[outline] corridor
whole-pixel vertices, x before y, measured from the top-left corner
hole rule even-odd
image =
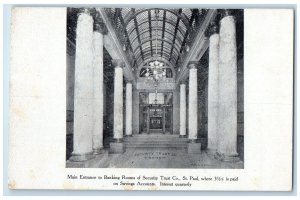
[[[177,168],[242,168],[244,160],[244,42],[244,21],[243,9],[166,8],[102,8],[98,7],[86,8],[71,8],[67,9],[67,95],[66,118],[66,167],[80,167]]]

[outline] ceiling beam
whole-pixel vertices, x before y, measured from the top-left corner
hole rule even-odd
[[[192,25],[192,24],[194,20],[197,15],[196,12],[199,10],[195,9],[194,9],[192,13],[192,15],[189,21],[189,27],[188,25],[187,30],[184,36],[183,42],[181,44],[180,53],[178,55],[176,63],[177,65],[180,58],[180,55],[182,52],[184,48],[187,38],[190,33],[190,32]]]
[[[144,60],[145,60],[150,56],[151,58],[151,51],[150,53],[149,48],[147,48],[146,52],[144,49]],[[164,57],[165,55],[166,59],[169,59],[170,55],[167,51],[164,51],[162,57]],[[173,57],[171,60],[168,60],[174,64],[172,65],[174,65],[176,61]],[[139,54],[137,55],[138,59],[137,60],[141,59],[140,58],[140,55]],[[167,49],[170,50],[170,48]]]
[[[115,11],[113,20],[115,21],[113,22],[117,22],[117,19],[119,14],[121,10],[120,8],[116,8]]]
[[[175,30],[176,24],[177,23],[167,18],[163,19],[165,20],[161,19],[157,19],[157,21],[161,21],[162,22],[167,23],[174,27],[174,31]],[[179,25],[178,29],[179,33],[183,36],[184,36],[184,32],[185,33]],[[143,24],[148,22],[148,19],[144,19],[146,20],[139,21],[140,26],[143,25]],[[127,33],[130,35],[134,32],[135,28],[134,28]]]
[[[152,48],[148,47],[144,49],[143,48],[144,53],[144,57],[146,53],[150,53],[148,52],[152,50],[150,49]],[[164,48],[166,50],[162,52],[165,53],[166,53],[170,52],[171,48],[165,46]],[[139,54],[136,55],[139,56]],[[168,53],[168,55],[169,55],[169,54]]]
[[[104,9],[105,8],[97,8],[97,10],[100,14],[106,26],[108,31],[108,35],[109,35],[111,39],[111,44],[112,42],[115,47],[114,50],[120,59],[123,60],[123,61],[125,65],[124,71],[124,75],[127,80],[129,80],[133,81],[133,85],[136,86],[136,78],[132,71],[132,67],[126,56],[124,51],[122,50],[122,46],[118,39],[117,35],[112,25],[112,23],[106,13]]]
[[[208,42],[206,37],[205,36],[205,32],[208,27],[210,22],[216,17],[217,11],[216,9],[211,9],[209,10],[208,10],[207,14],[195,38],[192,46],[190,50],[188,55],[186,56],[179,74],[178,75],[176,79],[176,84],[180,84],[178,83],[185,78],[188,73],[188,65],[190,61],[195,61],[196,57],[200,59],[203,54],[204,54],[208,47]]]
[[[141,60],[141,58],[140,56],[137,60],[137,64],[139,65],[144,62],[144,64],[146,60],[154,57],[151,57],[150,53],[146,53],[148,54],[145,54],[145,61]],[[169,53],[165,52],[164,52],[162,57],[158,57],[160,58],[168,60],[169,56],[170,57]],[[171,61],[168,62],[172,63],[173,66],[175,66],[174,64],[176,61],[173,57]]]
[[[133,49],[130,42],[128,33],[126,29],[125,28],[124,32],[126,39],[126,43],[127,41],[129,45],[128,45],[129,46],[129,50],[133,53]],[[123,27],[124,25],[124,20],[120,12],[119,17],[120,21],[122,25]],[[127,45],[125,43],[126,47],[127,47]]]
[[[162,39],[164,38],[165,30],[166,32],[165,28],[165,25],[166,21],[165,23],[166,19],[165,21],[166,17],[166,12],[164,9],[163,18],[163,22],[162,33],[163,31],[162,35]],[[162,41],[161,50],[161,57],[163,53],[164,41]]]
[[[169,59],[170,61],[173,53],[173,51],[174,47],[177,34],[178,30],[179,22],[180,22],[180,18],[178,16],[177,19],[177,23],[176,21],[175,31],[173,37],[172,45],[170,53],[170,57]],[[178,13],[181,14],[182,10],[183,9],[179,9]]]
[[[160,29],[156,29],[163,32],[163,34],[166,33],[170,33],[168,34],[172,35],[175,33],[169,29],[167,29],[165,28],[164,32],[162,28],[158,28]],[[142,30],[144,31],[140,31],[140,36],[144,34],[149,32],[151,30],[147,29]],[[137,40],[138,36],[134,36],[136,37],[132,38],[131,43],[132,43],[136,42],[134,41]],[[181,43],[182,45],[182,42],[180,38],[178,36],[176,39],[180,45]],[[162,36],[161,40],[163,38]]]
[[[144,9],[137,12],[132,12],[132,11],[127,14],[124,18],[125,23],[126,27],[128,23],[134,18],[141,13],[149,10],[151,10],[149,11],[154,10],[158,8],[151,8],[149,9]],[[180,18],[181,18],[181,19],[185,25],[186,26],[187,26],[189,22],[188,17],[184,14],[183,13],[179,14],[178,15],[177,9],[168,9],[160,8],[157,10],[162,10],[167,11],[175,15]]]
[[[149,26],[150,42],[151,50],[151,56],[153,56],[152,40],[152,34],[151,19],[151,11],[149,10],[148,12]],[[140,34],[142,34],[141,32]]]
[[[138,36],[138,41],[140,45],[139,46],[141,52],[142,58],[144,61],[144,57],[142,48],[140,36],[139,31],[138,22],[137,24],[136,14],[134,18],[135,29]],[[133,14],[135,11],[135,9],[132,9]]]
[[[144,44],[150,41],[150,39],[146,39],[148,40],[145,40],[136,47],[135,48],[133,52],[135,54],[136,54],[138,49]],[[172,43],[172,41],[166,40],[167,39],[163,40],[160,38],[156,39],[159,41],[163,41],[171,45],[175,43]],[[175,49],[177,54],[179,54],[179,49],[178,51],[179,48],[177,44],[177,47]]]

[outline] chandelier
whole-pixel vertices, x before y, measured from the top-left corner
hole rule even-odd
[[[150,79],[154,80],[156,82],[161,79],[166,77],[166,68],[164,67],[164,63],[160,61],[158,61],[158,26],[159,10],[157,9],[155,9],[155,18],[156,24],[155,33],[156,31],[155,38],[155,61],[149,62],[147,67],[146,70],[145,76]]]

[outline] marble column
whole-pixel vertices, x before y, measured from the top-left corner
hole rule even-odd
[[[123,139],[123,69],[124,63],[119,60],[113,60],[113,65],[115,66],[114,85],[114,109],[113,134],[114,142],[110,143],[110,152],[113,153],[122,153],[124,152]]]
[[[150,108],[151,107],[147,106],[147,134],[150,134]]]
[[[114,85],[114,130],[113,128],[114,134],[114,139],[121,140],[123,139],[123,64],[122,62],[118,60],[114,60],[113,63],[114,67],[115,65]]]
[[[79,13],[77,24],[76,35],[76,47],[75,70],[74,102],[74,124],[73,151],[71,156],[70,161],[82,161],[87,160],[93,158],[93,150],[92,146],[93,134],[93,100],[94,96],[93,85],[94,84],[93,79],[93,19],[90,14],[88,9],[82,9]]]
[[[174,116],[173,112],[174,108],[172,106],[170,109],[170,120],[171,124],[170,128],[171,126],[170,130],[170,134],[173,134],[174,132],[174,128],[173,123],[174,125],[173,120],[173,114]]]
[[[198,94],[197,73],[197,63],[190,63],[189,66],[189,108],[188,112],[189,118],[188,117],[189,123],[188,122],[189,129],[189,133],[188,137],[189,141],[188,148],[188,153],[192,154],[196,154],[201,152],[201,143],[197,140],[198,136]]]
[[[197,88],[198,90],[197,81],[197,65],[193,63],[191,64],[189,64],[189,137],[187,137],[191,140],[195,140],[197,139],[198,131],[198,97]]]
[[[129,80],[126,84],[126,126],[125,124],[126,128],[126,136],[132,136],[132,82],[130,81]]]
[[[100,22],[100,17],[98,13],[97,13],[95,17],[94,27],[93,42],[93,64],[94,72],[93,76],[94,84],[94,105],[93,128],[93,148],[94,154],[99,154],[103,148],[103,92],[103,40],[104,28],[104,24]]]
[[[185,83],[181,83],[180,86],[180,132],[179,137],[186,137],[186,114],[187,116],[186,111],[186,85]]]
[[[218,79],[219,74],[218,70],[219,66],[219,41],[218,26],[214,23],[212,23],[210,28],[209,47],[209,62],[208,85],[208,147],[207,147],[209,151],[215,153],[217,149],[218,129],[218,103],[219,105],[218,96],[218,91],[219,93],[218,86],[219,88],[218,81],[219,77]]]
[[[219,120],[219,131],[218,150],[218,154],[222,161],[238,161],[237,146],[237,57],[236,34],[235,18],[231,15],[230,10],[225,10],[223,17],[220,22],[220,31],[219,54]]]
[[[163,134],[167,133],[166,132],[166,127],[165,129],[166,123],[166,107],[164,106],[162,107],[163,113],[162,119],[163,127]]]

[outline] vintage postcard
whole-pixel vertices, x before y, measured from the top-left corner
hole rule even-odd
[[[217,9],[197,7],[172,8],[152,5],[148,7],[88,7],[13,7],[11,11],[11,36],[9,132],[9,189],[129,190],[258,191],[292,191],[293,111],[294,9]]]

